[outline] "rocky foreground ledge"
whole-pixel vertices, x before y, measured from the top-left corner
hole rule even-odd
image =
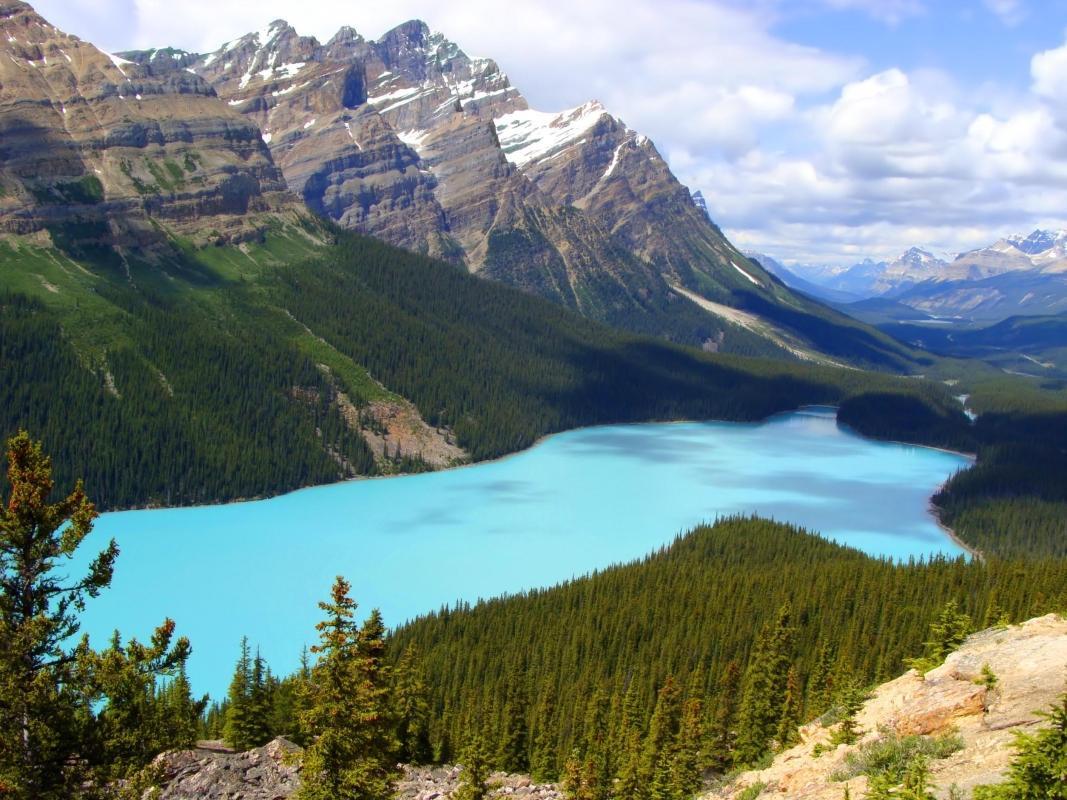
[[[914,670],[877,688],[856,719],[863,736],[853,745],[841,745],[814,756],[815,745],[828,746],[832,731],[816,722],[801,728],[801,743],[779,754],[768,769],[745,772],[727,786],[704,795],[700,800],[737,800],[740,796],[797,800],[841,800],[847,787],[852,798],[863,798],[867,788],[867,776],[860,775],[844,781],[834,780],[845,769],[847,756],[868,744],[892,734],[930,736],[955,732],[963,747],[945,758],[930,761],[931,777],[938,798],[948,798],[954,785],[958,796],[968,798],[976,785],[1001,783],[1014,754],[1012,746],[1015,731],[1033,732],[1043,721],[1037,711],[1047,711],[1067,687],[1067,620],[1050,614],[1015,626],[975,633],[939,667],[922,676]],[[993,690],[977,683],[986,664],[997,677]]]
[[[162,772],[164,788],[160,800],[282,800],[291,796],[299,786],[299,770],[292,757],[301,751],[299,747],[283,739],[276,739],[264,746],[244,753],[232,753],[209,747],[164,754],[156,761]],[[461,766],[442,767],[405,767],[395,795],[399,800],[435,800],[447,798],[460,784]],[[516,800],[562,800],[562,793],[555,784],[536,784],[527,776],[498,772],[491,776],[490,783],[496,787],[490,794],[490,798]]]
[[[829,748],[817,757],[813,754],[816,745],[828,746],[831,730],[815,722],[801,728],[801,743],[779,754],[768,769],[743,773],[728,785],[705,794],[701,800],[738,800],[741,796],[798,800],[841,800],[846,786],[852,798],[862,798],[868,785],[863,774],[844,781],[833,779],[845,766],[848,755],[888,734],[934,736],[952,731],[959,736],[962,747],[947,757],[930,763],[938,798],[947,798],[953,785],[967,798],[973,786],[1000,782],[1013,756],[1012,744],[1015,731],[1033,731],[1042,721],[1037,712],[1047,710],[1067,687],[1067,620],[1051,614],[1019,625],[975,633],[941,666],[923,676],[913,670],[877,688],[856,718],[863,735],[856,744]],[[299,784],[299,771],[293,758],[300,748],[281,738],[244,754],[206,748],[168,753],[157,758],[163,780],[162,800],[281,800],[292,796]],[[399,800],[445,800],[459,785],[461,767],[406,767],[396,793]],[[528,776],[495,773],[493,800],[563,800],[557,784],[534,784]],[[994,689],[977,682],[986,664],[998,678]]]

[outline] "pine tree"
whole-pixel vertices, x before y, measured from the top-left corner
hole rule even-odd
[[[636,683],[631,677],[624,696],[621,726],[619,737],[621,744],[621,751],[617,759],[616,778],[614,786],[613,797],[623,800],[630,800],[637,797],[642,789],[641,776],[643,729]]]
[[[1052,724],[1034,734],[1017,734],[1015,743],[1016,755],[1010,766],[1007,781],[999,785],[975,788],[974,800],[1067,800],[1067,693],[1063,693],[1050,712],[1042,714]]]
[[[103,781],[132,777],[157,754],[163,750],[190,746],[194,743],[198,718],[207,700],[196,702],[191,699],[185,668],[191,650],[188,640],[183,637],[174,640],[175,623],[168,620],[154,632],[148,645],[133,639],[124,645],[117,631],[112,637],[109,648],[99,653],[84,652],[81,665],[92,674],[96,697],[105,698],[91,726],[94,760],[98,762],[97,779]],[[161,687],[158,679],[173,678]]]
[[[924,643],[924,651],[922,656],[908,660],[906,664],[922,673],[926,673],[943,663],[946,657],[961,646],[966,638],[974,630],[970,616],[960,611],[956,600],[950,600],[942,609],[937,617],[930,625],[928,640]]]
[[[612,774],[609,749],[608,712],[608,696],[602,688],[593,693],[586,710],[582,748],[573,754],[567,765],[567,775],[568,797],[572,800],[608,800],[612,787]]]
[[[773,626],[765,626],[758,639],[750,665],[746,672],[745,687],[739,714],[739,728],[737,744],[737,761],[743,764],[755,762],[766,752],[777,732],[782,715],[789,670],[791,666],[795,632],[791,624],[791,609],[786,605],[780,609]]]
[[[246,737],[250,747],[258,747],[270,741],[274,734],[270,724],[273,699],[271,693],[272,677],[258,649],[252,663],[251,677],[247,699],[247,726]]]
[[[838,695],[837,702],[841,710],[842,719],[837,729],[831,736],[831,743],[835,745],[844,744],[852,744],[859,738],[860,732],[856,722],[856,718],[863,705],[866,695],[855,680],[849,680],[842,685]]]
[[[24,430],[7,441],[9,497],[0,507],[0,772],[0,784],[13,798],[41,800],[72,796],[81,783],[84,762],[79,757],[86,737],[83,722],[92,713],[86,704],[90,677],[77,671],[78,654],[65,649],[79,629],[78,614],[87,598],[95,597],[110,584],[118,548],[113,540],[92,562],[81,580],[67,580],[67,564],[91,530],[97,513],[79,481],[67,497],[52,505],[47,502],[54,488],[51,461]],[[87,646],[78,646],[78,652],[87,653]]]
[[[731,660],[726,666],[719,680],[717,688],[717,704],[710,731],[708,767],[717,773],[726,773],[733,764],[733,755],[739,698],[741,674],[740,666],[736,660]]]
[[[816,661],[812,671],[808,685],[808,701],[807,705],[809,717],[816,717],[821,715],[830,708],[834,693],[834,663],[836,659],[836,649],[832,643],[824,640],[818,647]]]
[[[537,708],[537,725],[533,743],[531,758],[531,774],[535,781],[548,781],[557,778],[558,765],[556,758],[557,739],[555,734],[556,730],[555,705],[552,692],[544,692]]]
[[[691,677],[682,711],[679,729],[674,748],[675,754],[672,769],[672,797],[684,800],[694,795],[701,786],[703,759],[703,746],[705,739],[704,723],[703,672],[696,670]]]
[[[785,699],[776,737],[779,749],[785,749],[797,740],[797,730],[801,720],[803,699],[803,692],[795,667],[790,667],[787,678]]]
[[[639,796],[660,800],[671,797],[672,788],[671,769],[674,759],[681,714],[681,693],[673,676],[668,676],[658,693],[656,706],[649,725],[649,732],[644,744],[638,775],[638,788]]]
[[[252,683],[252,661],[247,637],[242,637],[239,655],[227,694],[228,705],[223,725],[223,738],[227,745],[238,752],[253,748],[253,727],[251,703]]]
[[[397,739],[400,745],[400,757],[403,762],[414,764],[425,764],[433,760],[433,752],[429,735],[429,714],[428,693],[419,659],[417,646],[413,645],[405,649],[393,673],[392,695],[394,708],[393,715],[397,722]]]
[[[503,708],[503,727],[497,759],[499,768],[510,773],[525,772],[529,770],[528,738],[527,697],[522,674],[514,670],[509,677],[507,688],[507,694]]]
[[[349,595],[350,584],[338,575],[333,585],[330,602],[319,603],[327,618],[316,625],[321,641],[311,649],[319,657],[311,672],[305,691],[306,707],[300,718],[311,743],[304,752],[301,786],[297,796],[300,800],[386,800],[391,797],[393,780],[397,777],[395,727],[387,708],[387,673],[382,662],[384,646],[380,613],[374,612],[360,629],[353,620],[356,604]]]
[[[484,800],[490,790],[488,780],[490,773],[490,766],[488,749],[483,734],[477,730],[470,738],[463,751],[461,765],[460,784],[452,795],[453,800]]]

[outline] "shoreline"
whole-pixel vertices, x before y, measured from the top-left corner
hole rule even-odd
[[[103,514],[113,514],[149,511],[181,510],[266,501],[308,491],[317,490],[357,482],[413,477],[492,464],[520,456],[533,450],[553,438],[571,433],[595,428],[651,425],[715,424],[742,425],[764,425],[779,417],[815,410],[832,411],[835,424],[847,433],[874,443],[926,449],[940,452],[966,459],[974,466],[978,455],[935,446],[896,440],[880,439],[865,435],[836,417],[840,406],[829,404],[810,404],[777,412],[757,420],[687,419],[651,420],[584,425],[544,434],[524,448],[489,459],[464,463],[425,472],[399,473],[386,475],[356,476],[326,483],[312,484],[273,494],[186,505],[158,506],[149,505],[110,510]],[[932,502],[936,492],[929,497],[927,511],[941,531],[958,547],[970,556],[984,563],[984,554],[961,539],[956,532],[942,521],[939,508]],[[938,490],[946,484],[942,483]]]

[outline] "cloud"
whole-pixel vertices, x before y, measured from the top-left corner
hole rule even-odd
[[[502,15],[499,0],[392,0],[388,3],[339,4],[330,0],[227,0],[37,0],[37,8],[54,23],[112,49],[173,45],[204,52],[276,18],[285,18],[302,32],[326,39],[344,23],[373,39],[408,18],[423,18],[470,53],[494,57],[536,108],[558,111],[596,97],[632,127],[652,137],[683,183],[702,190],[716,219],[737,242],[783,257],[846,262],[857,255],[890,256],[916,243],[938,250],[962,250],[1037,224],[1065,225],[1050,215],[1067,206],[1067,44],[1035,54],[1030,61],[1030,85],[967,85],[966,76],[896,65],[881,49],[877,68],[855,56],[792,41],[781,33],[797,17],[834,26],[840,49],[862,52],[868,41],[850,41],[840,12],[858,13],[902,29],[912,20],[934,24],[947,20],[940,4],[899,0],[631,0],[622,7],[614,0],[513,0]],[[989,11],[1011,25],[1027,11],[1020,0],[984,0]],[[1002,59],[1014,52],[1006,38]]]
[[[1009,26],[1013,26],[1019,24],[1026,15],[1026,8],[1021,0],[982,0],[987,9],[1000,18],[1002,22]]]

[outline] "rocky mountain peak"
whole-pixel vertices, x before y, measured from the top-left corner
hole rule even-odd
[[[897,263],[906,265],[914,269],[923,270],[935,270],[945,265],[945,262],[938,258],[928,251],[919,247],[913,246],[906,251],[897,259]]]
[[[1007,241],[1017,249],[1031,256],[1039,255],[1055,247],[1067,244],[1067,230],[1050,230],[1036,229],[1026,237],[1018,236],[1007,236]]]
[[[101,50],[52,26],[24,3],[5,0],[0,7],[0,50],[9,57],[0,60],[0,136],[6,152],[0,170],[0,230],[18,234],[59,231],[76,219],[77,240],[140,244],[160,241],[158,229],[148,217],[194,234],[214,229],[222,239],[227,229],[240,236],[255,228],[256,213],[284,205],[282,179],[253,124],[221,103],[208,82],[175,66],[189,57],[181,51],[153,51],[136,62]],[[219,224],[204,224],[205,217]]]

